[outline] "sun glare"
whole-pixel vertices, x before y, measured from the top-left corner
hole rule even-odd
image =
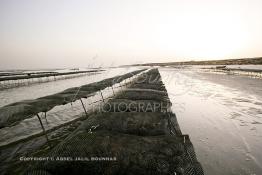
[[[221,15],[217,15],[207,16],[205,18],[198,16],[191,16],[189,15],[180,17],[179,20],[169,24],[159,24],[165,27],[159,27],[158,34],[155,39],[155,42],[159,42],[159,47],[165,52],[179,55],[183,57],[200,58],[206,59],[215,58],[225,58],[236,55],[243,50],[248,42],[248,33],[246,28],[242,25],[240,21],[235,20],[228,18],[228,16],[219,14]]]

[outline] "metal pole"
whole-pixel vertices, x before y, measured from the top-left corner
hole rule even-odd
[[[50,146],[48,137],[42,122],[39,115],[37,114],[36,114],[41,125],[42,129],[47,141],[48,145]]]
[[[83,102],[81,98],[80,99],[81,103],[85,112],[86,116],[87,118],[88,116],[88,115],[85,107]]]
[[[111,87],[113,94],[114,97],[115,95],[115,93],[112,85]]]
[[[167,117],[168,125],[170,133],[171,136],[172,134],[171,123],[169,113],[168,115],[168,110],[166,109],[165,113]]]
[[[122,86],[120,82],[119,84],[122,92],[123,92]]]
[[[104,100],[103,95],[101,89],[100,92],[103,102],[104,102]]]
[[[47,124],[48,124],[46,112],[44,112],[45,119]]]

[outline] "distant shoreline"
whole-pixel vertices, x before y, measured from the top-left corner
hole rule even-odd
[[[251,65],[262,65],[262,57],[258,57],[256,58],[250,58],[232,59],[216,60],[198,61],[191,61],[175,62],[157,63],[150,63],[140,64],[126,65],[122,67],[129,66],[171,66],[188,65]]]

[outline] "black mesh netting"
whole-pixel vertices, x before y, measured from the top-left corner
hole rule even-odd
[[[196,157],[193,146],[188,135],[182,135],[175,115],[170,110],[171,104],[169,100],[168,95],[164,87],[159,73],[156,68],[145,73],[138,78],[139,82],[135,82],[127,89],[103,106],[106,110],[98,113],[90,115],[77,130],[49,152],[46,156],[51,157],[55,159],[61,157],[70,157],[69,161],[44,161],[36,163],[28,168],[25,174],[39,175],[80,174],[99,174],[110,175],[114,174],[123,175],[139,174],[188,175],[200,175],[204,174],[201,166]],[[154,104],[158,102],[157,109],[144,107]],[[128,106],[131,102],[133,106]],[[162,103],[163,107],[158,105]]]

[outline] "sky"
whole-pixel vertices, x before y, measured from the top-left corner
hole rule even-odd
[[[262,0],[256,0],[0,0],[0,69],[23,69],[48,68],[113,66],[140,63],[197,60],[203,60],[254,57],[262,57]]]

